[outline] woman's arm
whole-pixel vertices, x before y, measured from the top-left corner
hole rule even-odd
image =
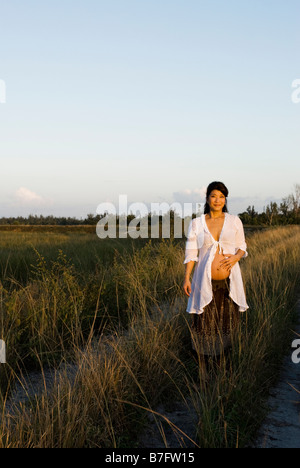
[[[186,262],[186,267],[185,276],[183,284],[183,289],[186,295],[189,296],[190,296],[191,292],[191,284],[190,277],[194,267],[195,261],[191,261],[187,263]]]
[[[246,252],[247,251],[244,251],[240,249],[239,249],[237,253],[235,255],[238,259],[238,261],[245,256]]]
[[[241,258],[245,258],[248,256],[247,247],[247,243],[246,245],[244,230],[242,222],[238,216],[236,216],[235,221],[235,225],[237,229],[235,237],[235,246],[237,250],[235,254],[225,254],[225,258],[220,263],[221,267],[229,271],[233,268],[235,264],[239,262]]]
[[[191,284],[190,277],[194,267],[194,265],[198,260],[198,248],[197,239],[196,224],[196,220],[194,219],[190,222],[188,230],[185,252],[185,257],[184,264],[186,264],[185,277],[184,276],[183,289],[187,296],[190,296],[191,292]]]
[[[239,262],[241,258],[243,258],[246,252],[240,249],[239,249],[237,253],[235,255],[231,254],[225,254],[225,259],[220,262],[221,268],[223,268],[229,271],[232,269],[235,264]]]
[[[245,240],[245,236],[243,224],[241,220],[238,216],[236,216],[235,223],[235,225],[237,228],[235,239],[236,247],[237,250],[236,255],[242,251],[243,251],[243,256],[242,254],[241,259],[242,257],[246,258],[248,255],[247,249],[247,245]]]

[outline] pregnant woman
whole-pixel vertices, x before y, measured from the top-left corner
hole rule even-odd
[[[241,258],[248,257],[243,226],[239,217],[228,213],[227,206],[228,188],[221,182],[212,182],[207,188],[205,209],[203,215],[192,220],[188,229],[184,263],[186,267],[183,289],[188,298],[187,312],[192,314],[192,341],[193,349],[203,355],[220,355],[222,351],[230,346],[233,333],[239,322],[240,313],[248,310],[239,262]],[[192,284],[190,278],[196,262],[196,267],[193,275]]]

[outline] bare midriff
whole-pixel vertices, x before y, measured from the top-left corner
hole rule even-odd
[[[217,280],[222,280],[229,277],[230,273],[231,272],[225,269],[220,264],[220,263],[225,257],[226,259],[226,255],[222,254],[219,253],[219,249],[218,248],[214,258],[212,262],[211,269],[212,279]]]

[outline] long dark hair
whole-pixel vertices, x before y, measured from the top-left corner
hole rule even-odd
[[[208,198],[210,194],[213,190],[217,190],[219,191],[225,196],[226,200],[225,204],[222,211],[224,212],[228,212],[227,203],[227,199],[229,192],[227,188],[224,183],[217,181],[213,181],[215,182],[210,183],[208,187],[207,188],[206,197],[206,201],[204,209],[204,214],[206,214],[210,213],[210,208],[208,202]]]

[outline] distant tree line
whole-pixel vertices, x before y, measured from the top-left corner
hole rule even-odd
[[[107,215],[107,212],[102,214],[96,215],[92,214],[88,214],[86,218],[80,220],[74,217],[56,217],[52,215],[47,216],[39,215],[30,215],[26,218],[21,216],[17,217],[4,217],[0,218],[0,225],[13,225],[18,226],[25,225],[36,226],[40,225],[57,226],[78,226],[95,225],[103,218]],[[127,217],[127,224],[137,217],[130,213]],[[116,219],[116,224],[119,225],[119,217],[117,214]],[[175,212],[171,211],[171,220],[174,216],[174,213]],[[159,219],[162,220],[163,216],[159,216]],[[151,220],[151,214],[149,214],[149,220]]]
[[[30,214],[27,218],[21,216],[17,217],[4,217],[0,218],[0,225],[43,225],[62,226],[85,225],[97,224],[97,222],[101,219],[101,215],[95,216],[91,214],[87,215],[85,219],[80,220],[74,217],[57,217],[50,215],[51,216],[35,215]]]
[[[295,184],[293,193],[282,199],[282,203],[271,202],[264,208],[262,213],[258,213],[253,206],[249,206],[245,212],[238,214],[243,223],[249,225],[277,225],[300,224],[300,184]]]
[[[264,209],[262,213],[257,213],[254,206],[249,206],[245,212],[238,214],[243,223],[249,225],[277,225],[300,224],[300,184],[295,184],[293,193],[282,199],[282,203],[270,202]],[[30,215],[26,218],[21,216],[17,217],[4,217],[0,218],[0,225],[25,225],[36,226],[40,225],[63,226],[77,226],[96,225],[101,219],[105,217],[107,213],[97,215],[88,214],[86,218],[80,220],[74,217],[56,217],[52,215],[48,216],[39,215]],[[148,222],[150,227],[152,215],[160,222],[166,216],[170,216],[171,224],[178,215],[174,210],[170,210],[167,214],[162,216],[150,213],[148,216]],[[127,216],[127,224],[137,217],[132,213]],[[119,216],[116,216],[116,224],[119,225]],[[197,215],[193,213],[193,218]]]

